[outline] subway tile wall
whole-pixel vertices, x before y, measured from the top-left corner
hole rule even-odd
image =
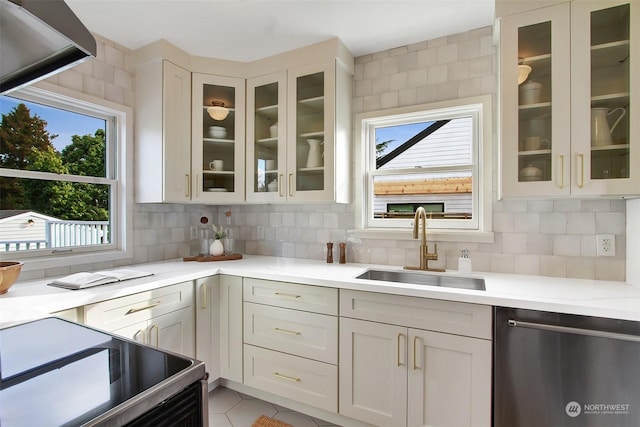
[[[189,227],[199,225],[199,218],[205,215],[218,224],[226,224],[225,212],[231,210],[236,252],[323,260],[326,255],[326,242],[346,241],[348,245],[347,261],[392,265],[416,265],[418,261],[417,242],[410,240],[380,239],[360,239],[349,233],[354,227],[354,206],[337,204],[208,206],[169,204],[136,204],[134,208],[134,258],[114,265],[73,266],[75,271],[93,268],[105,268],[133,263],[158,261],[196,254],[199,247],[198,240],[190,240]],[[625,200],[536,200],[498,201],[493,193],[493,221],[495,240],[493,244],[437,242],[441,259],[433,265],[456,270],[460,250],[468,248],[475,271],[514,273],[609,280],[625,280]],[[355,113],[486,94],[497,95],[496,50],[492,43],[492,29],[487,27],[463,33],[363,56],[356,59],[353,106]],[[98,58],[48,79],[53,83],[130,106],[134,105],[134,70],[132,52],[98,36]],[[616,238],[616,257],[595,257],[595,234],[614,234]],[[65,274],[68,272],[53,270],[39,274]],[[497,165],[497,147],[494,142],[494,164]]]

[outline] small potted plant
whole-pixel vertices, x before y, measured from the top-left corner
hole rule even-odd
[[[214,241],[211,243],[209,253],[214,256],[219,256],[224,254],[224,248],[223,244],[221,240],[226,236],[224,229],[213,224],[212,226]]]

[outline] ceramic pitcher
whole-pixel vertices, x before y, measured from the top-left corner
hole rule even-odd
[[[307,168],[311,168],[318,167],[322,166],[322,149],[321,144],[322,146],[323,141],[316,139],[308,139],[307,141],[309,145],[309,149],[306,166]]]
[[[612,110],[605,108],[591,108],[591,146],[604,146],[613,144],[611,134],[622,118],[626,113],[626,109],[619,107]],[[607,117],[619,111],[622,113],[610,128]]]

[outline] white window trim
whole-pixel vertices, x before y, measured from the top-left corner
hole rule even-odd
[[[409,115],[433,110],[452,109],[471,106],[480,106],[478,125],[480,126],[477,157],[479,162],[477,185],[478,197],[478,229],[437,229],[433,228],[429,230],[429,239],[440,241],[491,243],[495,240],[492,230],[492,176],[493,172],[492,149],[493,130],[492,119],[492,98],[490,94],[476,97],[465,98],[363,113],[356,114],[355,129],[355,139],[354,172],[355,198],[354,202],[355,212],[355,229],[350,231],[353,236],[358,238],[412,240],[412,230],[408,227],[401,229],[367,227],[368,202],[369,203],[366,166],[370,159],[366,133],[371,123],[378,121],[382,117]]]
[[[115,209],[115,217],[116,223],[112,232],[117,238],[116,244],[108,249],[87,250],[81,253],[57,254],[24,258],[23,271],[30,271],[58,267],[65,267],[74,265],[96,263],[134,258],[132,248],[133,193],[133,110],[129,107],[45,82],[39,82],[33,85],[19,90],[14,93],[27,100],[64,108],[69,105],[73,105],[115,117],[119,125],[106,124],[113,127],[115,132],[117,166],[114,177],[118,182],[111,196],[112,205]],[[91,182],[96,180],[90,177],[74,178],[79,181]],[[2,253],[2,259],[9,259],[9,253]],[[20,254],[10,254],[12,258],[18,259]]]

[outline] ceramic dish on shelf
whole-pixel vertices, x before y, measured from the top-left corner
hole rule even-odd
[[[208,187],[210,188],[206,188],[205,191],[210,192],[225,192],[229,191],[225,188],[213,187]]]

